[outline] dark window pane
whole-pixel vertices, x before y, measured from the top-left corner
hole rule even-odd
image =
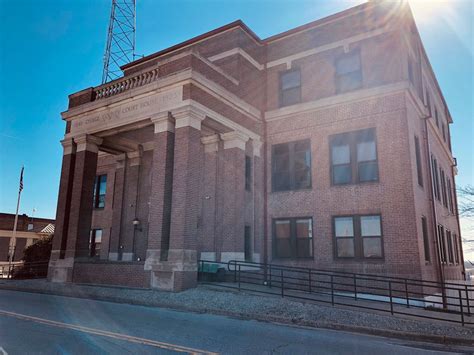
[[[281,240],[276,240],[276,256],[279,257],[284,258],[288,258],[292,256],[291,251],[292,250],[291,245],[291,240],[289,239],[279,239]]]
[[[415,154],[417,170],[418,184],[421,186],[423,186],[423,179],[422,168],[421,153],[419,139],[416,135],[415,138]]]
[[[427,228],[427,222],[425,217],[422,217],[422,229],[424,246],[425,260],[429,262],[430,260],[430,255],[429,240]]]
[[[295,104],[300,102],[301,100],[301,91],[299,87],[295,87],[297,88],[285,89],[287,90],[282,90],[281,95],[281,106],[287,106]]]
[[[362,85],[362,75],[360,71],[342,75],[337,77],[336,81],[337,91],[340,92],[345,92],[354,90],[360,88]]]
[[[296,249],[297,255],[295,255],[299,258],[305,258],[312,257],[313,253],[312,252],[312,239],[307,238],[305,239],[300,238],[296,240],[296,244],[297,250]]]
[[[283,221],[275,221],[275,235],[277,239],[290,239],[290,222],[289,220],[285,220]]]
[[[333,166],[332,170],[333,176],[333,184],[344,184],[351,183],[352,176],[351,167],[348,163],[347,165],[343,165]]]
[[[291,71],[282,73],[280,79],[281,77],[281,90],[285,90],[293,88],[301,86],[300,85],[301,80],[300,75],[300,71],[298,70],[293,70]]]
[[[311,187],[311,157],[309,149],[305,151],[295,152],[294,157],[294,169],[295,189],[303,188],[307,188]]]
[[[338,75],[342,75],[350,73],[357,71],[359,71],[361,66],[359,53],[358,52],[354,52],[343,56],[337,59],[336,64],[336,72]]]
[[[354,257],[355,253],[354,250],[354,242],[353,238],[336,238],[337,257]]]
[[[365,258],[382,257],[382,242],[381,238],[369,238],[365,237],[364,239],[363,237],[363,253]]]
[[[374,162],[367,162],[359,163],[358,166],[359,180],[360,182],[373,181],[377,181],[378,179],[378,165],[376,161]]]

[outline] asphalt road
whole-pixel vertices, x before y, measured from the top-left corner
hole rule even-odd
[[[276,353],[285,354],[434,354],[447,352],[470,353],[467,347],[447,347],[442,345],[418,343],[337,331],[293,327],[254,321],[242,320],[219,316],[174,311],[165,309],[121,304],[100,301],[0,290],[0,355],[41,353],[46,354],[78,354],[109,353],[114,354],[183,353],[264,354]]]

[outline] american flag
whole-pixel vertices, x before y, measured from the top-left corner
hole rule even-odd
[[[23,177],[24,167],[22,167],[21,172],[20,179],[19,188],[19,192],[21,193],[23,189]]]

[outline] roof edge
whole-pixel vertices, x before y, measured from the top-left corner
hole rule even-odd
[[[263,41],[240,19],[237,20],[200,35],[194,37],[185,41],[164,49],[129,63],[121,66],[121,70],[125,70],[148,61],[159,57],[163,55],[174,51],[181,48],[202,40],[210,37],[222,32],[235,28],[239,27],[249,34],[249,36],[255,40],[259,45],[263,44]]]

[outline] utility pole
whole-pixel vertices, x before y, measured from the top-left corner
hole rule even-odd
[[[19,189],[17,202],[16,211],[12,236],[12,238],[10,242],[9,265],[9,275],[11,278],[12,270],[12,264],[15,251],[16,247],[16,237],[18,218],[19,208],[21,196],[21,193],[23,189],[23,179],[24,167],[22,167],[20,176]]]
[[[107,41],[104,56],[104,64],[103,69],[102,84],[116,79],[122,76],[121,66],[126,64],[134,60],[135,56],[136,10],[136,0],[112,0],[112,4],[107,37]]]

